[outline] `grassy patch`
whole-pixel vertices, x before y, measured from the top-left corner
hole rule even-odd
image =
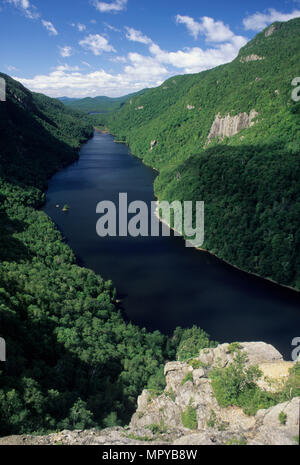
[[[188,372],[181,382],[181,386],[188,382],[189,381],[193,382],[193,377],[192,372]]]
[[[196,430],[198,425],[197,420],[196,408],[192,407],[192,402],[190,402],[190,403],[187,407],[181,414],[181,420],[184,427],[192,430]]]

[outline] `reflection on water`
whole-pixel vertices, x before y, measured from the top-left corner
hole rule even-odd
[[[153,170],[143,165],[141,161],[131,155],[126,146],[114,143],[111,136],[96,132],[94,137],[82,147],[80,160],[55,175],[50,182],[45,210],[58,225],[81,263],[99,273],[106,279],[112,279],[122,300],[122,305],[130,321],[151,330],[158,329],[168,334],[177,326],[189,327],[195,324],[203,328],[215,339],[221,342],[262,340],[273,344],[289,359],[292,349],[291,342],[293,338],[300,335],[300,303],[299,294],[255,277],[250,276],[233,268],[208,254],[185,247],[183,239],[178,237],[132,238],[99,238],[96,233],[96,222],[99,217],[96,213],[96,204],[102,200],[112,200],[118,205],[119,192],[128,192],[128,201],[143,200],[150,204],[153,199],[153,182],[156,176]],[[62,213],[57,204],[70,206],[69,213]]]

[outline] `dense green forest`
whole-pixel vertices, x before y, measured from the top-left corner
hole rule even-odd
[[[0,333],[7,343],[7,361],[0,364],[0,435],[33,432],[45,432],[65,428],[101,427],[127,423],[135,408],[137,397],[146,385],[156,393],[164,386],[163,367],[166,360],[183,359],[197,355],[198,349],[216,345],[201,329],[176,330],[171,338],[157,332],[151,333],[125,322],[116,302],[116,292],[111,281],[107,282],[90,270],[78,266],[74,255],[51,220],[39,209],[44,204],[47,181],[52,174],[77,159],[79,146],[93,134],[92,122],[105,125],[121,140],[128,143],[134,153],[160,172],[154,186],[159,199],[204,200],[206,205],[205,248],[243,269],[300,289],[300,230],[299,226],[300,208],[299,158],[300,146],[300,106],[291,99],[291,80],[299,74],[300,50],[300,19],[286,23],[276,23],[273,34],[260,33],[240,51],[239,55],[232,63],[195,75],[174,77],[159,87],[130,98],[115,112],[90,118],[54,99],[30,92],[8,76],[0,74],[7,82],[7,102],[0,102]],[[254,125],[229,138],[215,139],[208,144],[208,136],[216,115],[247,113],[254,109],[258,114]],[[246,57],[255,55],[262,58],[247,62]],[[150,151],[151,140],[156,142]]]
[[[300,74],[300,18],[284,23],[277,23],[260,33],[242,49],[233,62],[199,74],[179,76],[169,79],[160,86],[132,99],[118,111],[106,116],[97,116],[98,124],[106,125],[118,139],[127,143],[134,154],[159,171],[155,184],[155,192],[160,200],[205,200],[205,240],[203,247],[229,262],[245,270],[293,287],[300,290],[300,166],[299,162],[300,146],[300,104],[292,100],[292,80]],[[242,113],[250,114],[253,109],[258,114],[250,127],[241,130],[231,137],[207,138],[217,115],[233,117]]]
[[[143,95],[146,91],[145,89],[138,92],[119,97],[114,98],[102,96],[95,97],[93,98],[89,97],[81,99],[73,99],[61,98],[60,100],[68,107],[72,109],[86,113],[90,113],[94,112],[99,113],[107,113],[118,110],[128,101],[132,98],[139,95]]]
[[[107,282],[90,270],[78,266],[72,251],[63,241],[60,233],[47,215],[38,209],[44,203],[47,179],[56,171],[78,158],[78,146],[94,132],[89,120],[63,106],[61,102],[29,91],[6,75],[0,74],[7,82],[7,102],[0,102],[0,334],[5,339],[7,346],[7,362],[0,362],[0,435],[34,432],[44,432],[67,428],[101,427],[127,423],[135,408],[137,397],[147,385],[155,391],[163,387],[163,365],[166,360],[184,352],[186,345],[193,347],[196,352],[199,348],[214,345],[203,331],[197,328],[189,330],[177,329],[171,339],[156,332],[150,333],[131,324],[126,324],[115,301],[116,292],[111,282]]]

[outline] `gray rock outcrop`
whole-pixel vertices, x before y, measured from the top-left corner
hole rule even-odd
[[[72,445],[217,445],[227,444],[270,445],[296,445],[299,440],[299,412],[300,396],[264,410],[260,410],[253,416],[246,415],[240,408],[233,406],[225,408],[220,407],[214,395],[209,374],[210,370],[215,367],[225,367],[233,361],[238,350],[247,354],[247,366],[258,365],[264,376],[262,389],[274,391],[274,385],[269,385],[267,377],[279,382],[287,379],[289,369],[297,362],[285,362],[279,352],[271,345],[261,342],[247,342],[238,344],[222,344],[214,348],[200,350],[198,356],[187,362],[170,362],[165,365],[166,388],[158,397],[152,390],[144,390],[137,400],[137,409],[128,427],[118,427],[105,429],[101,431],[95,429],[86,431],[64,431],[46,436],[13,436],[0,439],[0,446],[9,444],[26,445],[36,444],[41,445],[63,444]],[[183,424],[183,413],[191,407],[195,415],[195,423],[192,430]]]
[[[154,147],[158,144],[158,141],[154,140],[153,139],[150,143],[150,151],[152,151]]]
[[[210,130],[208,137],[208,144],[213,139],[217,137],[223,138],[226,137],[231,137],[236,134],[240,132],[241,130],[249,128],[255,124],[253,120],[259,115],[254,109],[250,111],[249,116],[246,112],[233,116],[227,115],[223,117],[219,114],[217,114]]]
[[[247,56],[245,56],[240,58],[240,62],[243,63],[245,63],[255,61],[261,61],[265,59],[265,57],[260,56],[256,54],[251,54]]]
[[[275,32],[281,28],[281,24],[276,24],[278,25],[273,24],[266,30],[265,35],[265,37],[269,37]]]

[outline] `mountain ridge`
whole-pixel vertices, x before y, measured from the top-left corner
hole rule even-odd
[[[299,103],[292,101],[292,80],[299,74],[300,48],[300,18],[284,23],[274,23],[256,36],[240,50],[239,54],[232,62],[198,74],[178,76],[169,79],[157,88],[152,89],[128,102],[118,111],[106,116],[102,115],[97,118],[99,124],[106,125],[119,141],[127,142],[133,154],[142,158],[143,162],[159,171],[155,184],[155,193],[159,200],[203,200],[206,206],[206,227],[203,248],[241,269],[300,290],[300,249],[299,202],[300,194],[298,185],[300,144]]]
[[[58,100],[62,101],[66,106],[75,110],[81,111],[85,113],[108,113],[119,109],[130,99],[138,95],[143,95],[147,89],[142,89],[142,90],[119,97],[95,96],[97,97],[75,98],[76,99],[66,97],[58,98]]]

